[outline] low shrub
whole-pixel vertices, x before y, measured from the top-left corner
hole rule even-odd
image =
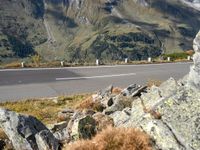
[[[108,128],[104,130],[95,136],[93,139],[89,140],[82,140],[75,142],[71,144],[65,145],[63,149],[66,150],[150,150],[152,149],[149,136],[139,130],[131,128],[118,128],[108,127]]]
[[[182,53],[174,53],[168,54],[164,54],[163,57],[165,60],[169,57],[170,57],[172,61],[177,60],[183,59],[187,59],[187,57],[189,54],[185,52],[180,52]]]
[[[122,89],[118,87],[115,87],[114,89],[113,87],[112,94],[116,94],[116,95],[121,93],[122,91]]]
[[[94,102],[91,96],[90,96],[84,100],[77,105],[76,108],[77,109],[81,110],[90,109],[98,112],[102,112],[104,109],[103,105],[99,102],[97,101],[98,102]]]

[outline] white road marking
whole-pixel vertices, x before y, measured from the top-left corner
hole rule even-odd
[[[56,78],[56,81],[69,80],[73,80],[88,79],[103,78],[119,77],[124,76],[129,76],[136,75],[136,73],[130,73],[126,74],[121,74],[107,75],[96,76],[82,77],[77,77],[63,78]]]
[[[103,66],[89,66],[73,67],[68,67],[52,68],[30,68],[14,69],[0,69],[0,72],[18,71],[33,71],[48,70],[57,70],[72,69],[89,69],[104,68],[111,68],[120,67],[124,67],[139,66],[137,67],[144,66],[155,66],[170,65],[177,64],[181,65],[188,64],[193,64],[193,62],[177,62],[175,63],[168,63],[152,64],[138,64],[122,65],[109,65],[105,66],[107,65]]]

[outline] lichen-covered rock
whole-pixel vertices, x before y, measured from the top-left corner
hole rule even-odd
[[[44,135],[41,133],[45,133],[42,131],[48,132],[48,136],[50,136],[49,138],[43,139],[43,143],[46,143],[45,146],[50,148],[48,149],[57,150],[59,145],[58,144],[57,140],[55,139],[53,135],[46,127],[46,126],[39,121],[35,118],[31,116],[23,115],[18,114],[12,111],[0,108],[0,126],[4,131],[8,137],[12,142],[14,148],[18,150],[44,150],[38,145],[37,140],[38,140],[36,135]],[[50,138],[51,140],[48,139]],[[49,141],[44,141],[47,140]],[[54,145],[53,147],[51,146]]]
[[[140,124],[140,128],[144,131],[149,135],[150,135],[152,140],[155,144],[153,145],[154,149],[159,150],[180,150],[184,149],[184,148],[174,136],[174,135],[170,128],[165,124],[162,121],[158,120],[152,120],[152,119],[147,117],[142,120]]]
[[[90,116],[84,116],[80,118],[78,118],[75,120],[74,120],[71,131],[71,135],[74,140],[82,138],[80,139],[89,139],[95,135],[96,133],[96,123],[95,119]]]
[[[101,90],[97,93],[98,94],[93,95],[93,99],[94,101],[98,101],[110,96],[112,94],[113,86],[114,85],[111,85],[106,88]]]
[[[196,92],[196,90],[188,89],[188,87],[180,84],[177,84],[174,80],[170,79],[160,87],[153,87],[146,93],[142,95],[142,97],[137,99],[133,101],[131,110],[127,114],[123,111],[117,111],[110,115],[114,120],[115,126],[126,127],[132,127],[141,128],[145,132],[151,136],[151,138],[154,142],[154,147],[156,150],[161,149],[167,150],[171,149],[178,150],[198,150],[200,147],[200,100],[200,93]],[[153,117],[151,112],[159,113],[162,116],[159,118]],[[165,94],[166,98],[161,96],[164,89],[166,89]],[[171,85],[173,87],[170,89]]]
[[[200,94],[195,92],[196,91],[189,90],[185,89],[187,90],[183,90],[176,92],[178,93],[169,98],[161,105],[158,108],[162,114],[162,118],[163,122],[167,123],[176,136],[176,140],[177,139],[184,145],[185,149],[196,149],[196,150],[200,148],[200,98]]]
[[[50,124],[46,126],[53,132],[55,132],[63,129],[67,127],[68,123],[67,121],[62,121],[64,122],[60,122],[55,124]]]
[[[49,130],[43,130],[41,131],[35,135],[37,145],[39,150],[58,150],[59,146],[58,141],[54,136]]]
[[[130,120],[131,115],[131,111],[130,113],[131,109],[129,108],[127,108],[122,111],[117,111],[111,114],[110,117],[113,118],[114,124],[115,126],[119,126],[123,125]]]
[[[160,96],[163,97],[167,97],[172,95],[176,93],[178,87],[178,83],[177,82],[174,78],[171,78],[161,84],[159,87],[160,92]]]
[[[60,142],[58,143],[67,143],[71,141],[71,137],[69,132],[67,128],[63,128],[62,130],[57,131],[53,133],[54,137]]]
[[[132,105],[133,100],[134,102],[134,98],[130,97],[125,97],[121,95],[118,95],[112,98],[113,100],[113,104],[111,106],[106,108],[103,112],[104,114],[109,115],[115,112],[116,111],[121,111],[125,108],[127,107],[131,107]]]
[[[188,87],[198,89],[196,90],[200,90],[200,30],[197,35],[196,36],[196,37],[193,42],[193,48],[195,52],[194,56],[193,57],[194,65],[191,67],[188,78]]]

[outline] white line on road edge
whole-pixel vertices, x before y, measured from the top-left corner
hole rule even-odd
[[[122,74],[108,75],[97,76],[83,77],[79,77],[65,78],[56,78],[57,81],[68,80],[73,80],[88,79],[103,78],[119,77],[124,76],[129,76],[136,75],[136,73],[130,73],[126,74]]]

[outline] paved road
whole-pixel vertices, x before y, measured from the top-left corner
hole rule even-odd
[[[68,94],[73,94],[91,92],[96,91],[105,87],[111,84],[118,86],[123,88],[129,85],[134,83],[141,84],[145,84],[148,80],[152,79],[165,80],[171,77],[178,79],[182,77],[189,72],[189,67],[191,63],[168,63],[166,64],[135,65],[111,66],[87,67],[65,68],[54,68],[32,69],[20,69],[0,70],[0,101],[12,101],[22,99],[30,98],[47,97]]]

